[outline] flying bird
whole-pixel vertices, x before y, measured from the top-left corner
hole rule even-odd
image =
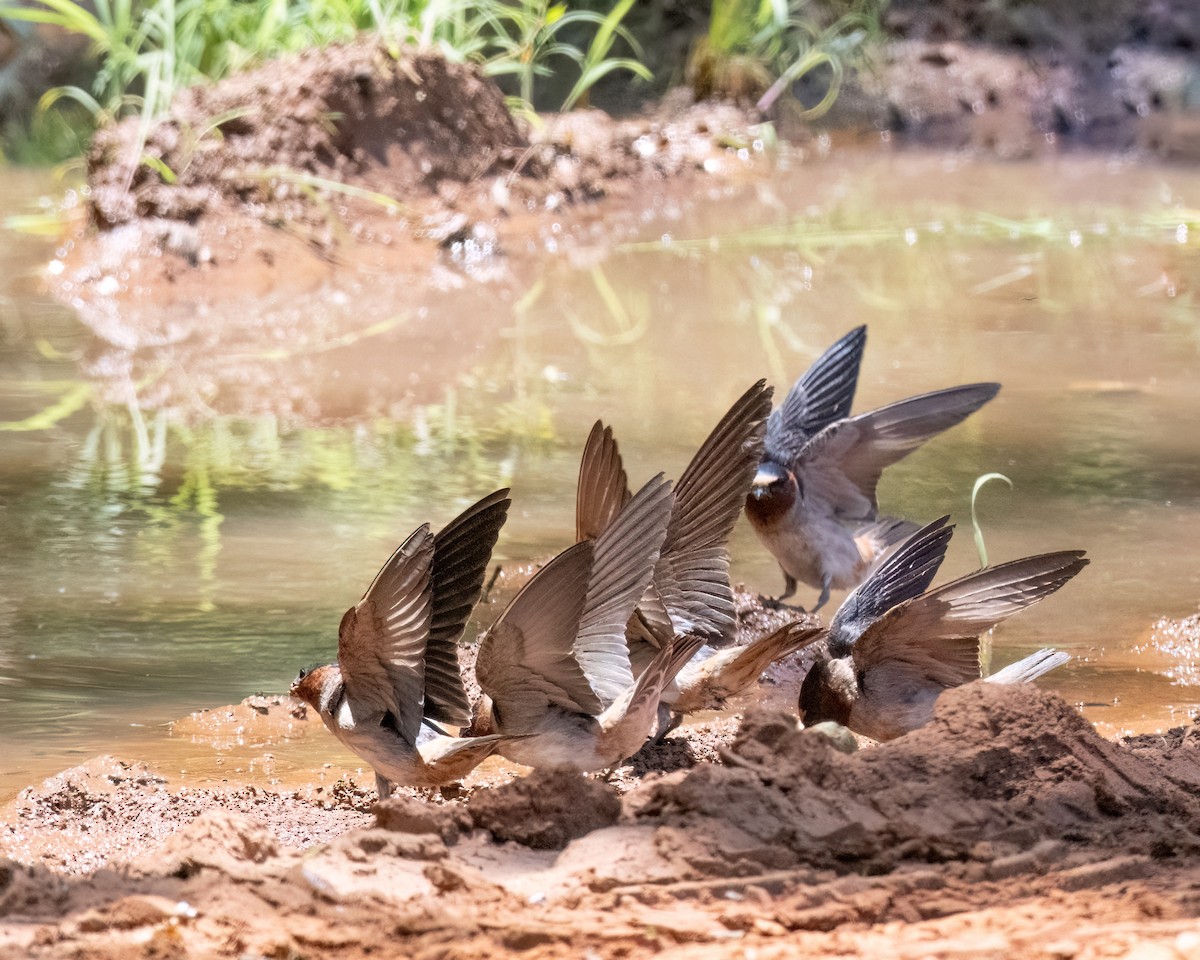
[[[849,595],[829,624],[829,657],[816,660],[800,687],[799,710],[806,726],[831,719],[875,740],[890,740],[925,724],[932,718],[935,703],[942,690],[980,679],[980,636],[998,623],[1054,593],[1089,564],[1082,551],[1063,551],[1024,558],[977,571],[934,589],[928,588],[943,560],[953,529],[944,517],[924,527],[886,555],[872,575]],[[985,679],[1002,683],[1029,682],[1070,659],[1065,653],[1045,648]]]
[[[876,490],[882,471],[905,457],[937,434],[957,424],[994,397],[1001,386],[995,383],[971,384],[919,395],[852,417],[850,413],[866,341],[866,326],[859,326],[831,346],[796,383],[768,420],[762,459],[746,502],[746,514],[760,540],[781,566],[786,587],[775,603],[792,597],[799,581],[821,591],[813,612],[827,603],[831,589],[851,589],[860,584],[885,551],[915,531],[917,524],[879,515]]]
[[[479,597],[490,557],[509,508],[508,490],[500,490],[470,507],[434,536],[426,523],[413,532],[390,557],[359,602],[345,613],[340,624],[337,662],[299,674],[290,693],[314,708],[333,735],[372,766],[380,799],[390,796],[392,783],[415,787],[436,787],[461,778],[504,743],[501,737],[470,739],[442,735],[418,745],[421,723],[468,724],[470,707],[461,679],[456,644]]]

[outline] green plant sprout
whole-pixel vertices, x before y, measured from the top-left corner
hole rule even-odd
[[[974,536],[974,540],[980,562],[980,569],[988,567],[988,559],[982,530],[978,520],[976,505],[978,495],[981,489],[989,482],[993,480],[1000,480],[1007,484],[1011,490],[1013,486],[1012,481],[1004,475],[997,472],[990,472],[977,478],[974,483],[971,496],[971,518]]]

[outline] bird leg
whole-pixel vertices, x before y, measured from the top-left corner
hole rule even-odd
[[[822,576],[822,590],[817,603],[810,612],[815,613],[829,600],[831,588],[831,578],[827,575]]]
[[[657,724],[657,730],[651,742],[654,746],[660,745],[666,737],[682,723],[682,714],[673,712],[666,704],[660,702],[658,707]]]
[[[380,801],[387,800],[391,795],[392,790],[390,782],[387,778],[376,772],[375,780],[378,797]]]

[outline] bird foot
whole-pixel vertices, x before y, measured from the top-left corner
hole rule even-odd
[[[785,610],[801,614],[806,614],[809,612],[803,606],[796,604],[788,603],[782,598],[774,598],[763,595],[759,595],[757,599],[764,609],[779,611]]]

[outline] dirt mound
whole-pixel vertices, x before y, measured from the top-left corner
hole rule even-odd
[[[1200,915],[1200,797],[1200,726],[1116,745],[1101,739],[1063,700],[1035,689],[975,684],[945,693],[932,724],[907,736],[846,755],[817,730],[803,731],[789,713],[752,712],[718,762],[649,777],[619,800],[613,786],[580,777],[541,774],[470,794],[463,803],[397,797],[318,835],[321,808],[309,805],[311,839],[304,851],[279,841],[281,825],[298,812],[263,793],[249,810],[239,791],[206,794],[202,811],[125,868],[69,879],[44,869],[0,862],[0,957],[165,955],[363,957],[389,952],[443,958],[594,955],[607,960],[649,953],[703,960],[736,955],[1063,957],[1124,956],[1137,943],[1154,948],[1147,956],[1196,957],[1195,917]],[[79,773],[24,797],[26,808],[87,823],[106,789]],[[140,802],[144,814],[117,826],[127,832],[143,829],[159,815],[161,784],[142,771],[106,759],[90,776]]]
[[[192,221],[216,204],[257,207],[266,221],[298,219],[309,205],[304,198],[313,185],[303,174],[400,197],[427,194],[475,179],[496,169],[510,169],[526,145],[498,88],[472,67],[450,62],[437,55],[407,51],[397,58],[380,42],[305,51],[282,66],[277,62],[214,85],[186,89],[173,104],[170,116],[150,129],[143,152],[155,162],[142,162],[128,124],[98,134],[88,158],[93,220],[104,229],[144,216]]]
[[[1166,776],[1158,764],[1104,741],[1062,698],[1027,687],[975,684],[943,694],[933,723],[893,742],[846,756],[816,733],[799,730],[790,716],[749,714],[723,766],[704,766],[648,784],[626,798],[626,809],[636,822],[651,822],[686,839],[681,856],[695,873],[737,875],[801,865],[886,874],[903,861],[980,861],[994,865],[1037,849],[1045,840],[1058,845],[1053,855],[1064,858],[1069,843],[1169,857],[1200,852],[1200,799]]]
[[[529,775],[493,790],[476,792],[467,805],[476,826],[489,831],[496,841],[512,840],[536,849],[561,849],[568,841],[616,823],[621,811],[621,803],[616,789],[600,781],[587,779],[569,771],[535,771]]]

